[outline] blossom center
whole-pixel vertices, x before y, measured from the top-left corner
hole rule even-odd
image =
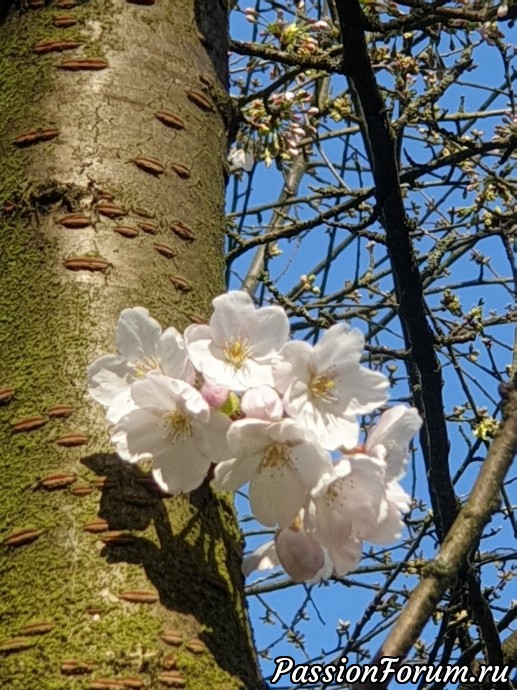
[[[309,385],[309,390],[312,396],[328,401],[335,401],[336,397],[331,394],[335,386],[335,380],[326,374],[316,374],[311,377]]]
[[[132,364],[133,374],[136,379],[142,378],[146,376],[149,372],[159,370],[157,371],[161,371],[161,367],[160,363],[156,357],[152,356],[144,356],[142,359],[137,361]]]
[[[172,432],[173,439],[175,442],[179,438],[183,440],[189,438],[192,434],[192,427],[190,417],[179,411],[176,411],[169,414],[168,419]]]
[[[253,348],[248,343],[247,337],[237,337],[226,343],[224,347],[224,353],[227,363],[237,370],[243,367],[253,352]]]
[[[290,464],[290,450],[285,444],[279,443],[272,443],[266,449],[261,464],[261,469],[275,468]]]

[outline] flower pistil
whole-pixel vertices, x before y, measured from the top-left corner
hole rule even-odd
[[[224,350],[224,355],[227,363],[237,370],[241,369],[245,365],[247,361],[253,354],[253,348],[248,343],[248,338],[237,337],[225,343]]]
[[[168,420],[172,433],[173,442],[181,438],[186,439],[192,436],[192,427],[190,417],[179,411],[174,411],[174,412],[167,414]]]

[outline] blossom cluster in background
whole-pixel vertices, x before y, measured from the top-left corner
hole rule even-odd
[[[197,489],[214,466],[212,485],[219,490],[234,491],[248,483],[251,509],[257,520],[277,530],[274,540],[262,546],[244,561],[245,573],[281,564],[293,581],[312,582],[352,571],[360,560],[363,540],[384,545],[399,537],[403,515],[409,508],[409,498],[398,482],[404,473],[411,440],[422,424],[416,410],[399,404],[384,412],[364,443],[360,443],[358,416],[375,411],[387,401],[388,380],[382,374],[360,366],[364,340],[360,332],[339,324],[330,327],[316,345],[289,339],[289,323],[285,311],[279,306],[256,308],[247,293],[235,290],[213,300],[214,311],[208,325],[189,325],[182,336],[173,326],[164,331],[143,307],[122,310],[117,327],[116,343],[119,354],[101,356],[88,369],[90,395],[105,407],[108,422],[114,426],[111,439],[121,459],[130,462],[152,458],[154,478],[164,492],[176,495]]]

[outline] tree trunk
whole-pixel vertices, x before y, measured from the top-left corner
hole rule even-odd
[[[122,307],[143,305],[164,325],[183,329],[190,320],[208,316],[212,297],[222,291],[223,167],[227,146],[226,97],[226,12],[220,3],[201,0],[56,0],[27,0],[8,11],[0,35],[0,216],[0,446],[1,450],[0,537],[0,686],[9,690],[33,688],[145,688],[174,687],[224,689],[261,687],[249,632],[240,571],[241,543],[233,508],[226,496],[214,496],[206,485],[189,497],[163,498],[143,469],[120,463],[110,451],[108,429],[102,410],[86,396],[86,366],[98,355],[114,351],[114,328]]]

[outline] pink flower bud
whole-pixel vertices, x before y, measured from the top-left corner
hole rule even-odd
[[[256,388],[250,389],[244,393],[241,403],[241,408],[247,417],[262,419],[266,421],[271,421],[281,419],[283,415],[283,407],[282,402],[277,392],[271,387],[265,385]]]
[[[213,385],[205,381],[200,390],[201,395],[210,406],[217,409],[223,406],[227,400],[230,393],[228,389]]]
[[[316,540],[309,536],[303,531],[296,531],[290,528],[279,531],[275,538],[276,553],[281,564],[287,573],[294,582],[304,582],[313,579],[323,567],[325,563],[325,559],[323,550]]]

